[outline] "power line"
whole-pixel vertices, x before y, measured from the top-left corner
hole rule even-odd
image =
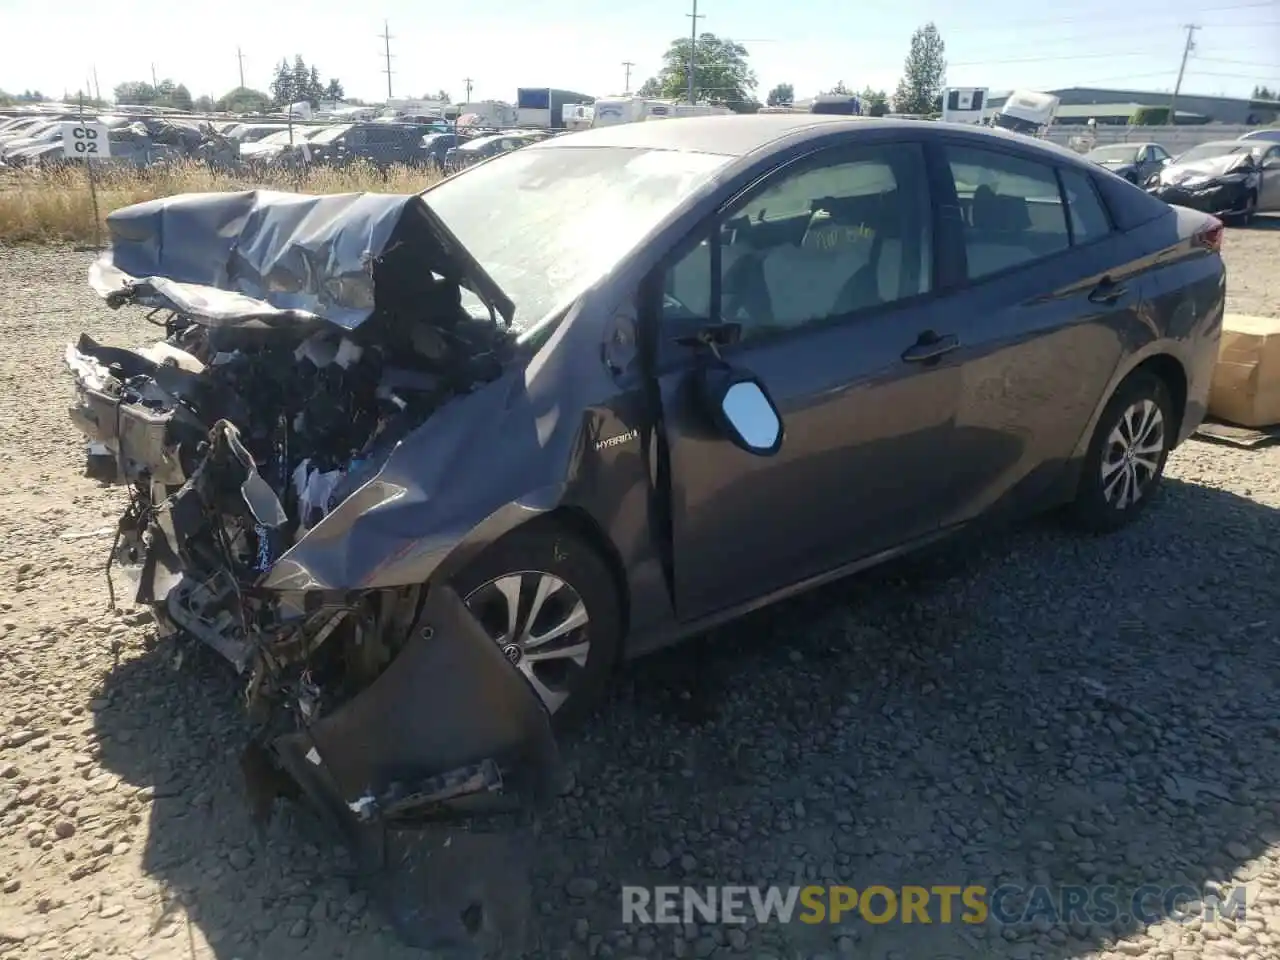
[[[384,31],[380,36],[384,41],[384,54],[386,66],[382,72],[386,73],[387,81],[387,95],[389,101],[392,97],[392,74],[391,63],[392,55],[390,51],[390,40],[393,36],[389,34],[389,29],[388,22],[384,19]]]
[[[1192,64],[1199,63],[1217,63],[1243,67],[1257,67],[1265,69],[1280,70],[1280,62],[1263,63],[1243,61],[1235,59],[1223,59],[1211,57],[1197,56],[1192,59]]]

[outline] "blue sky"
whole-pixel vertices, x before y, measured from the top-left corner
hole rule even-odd
[[[55,96],[82,86],[95,67],[103,93],[121,81],[150,79],[152,61],[158,76],[185,83],[194,94],[220,94],[237,84],[237,45],[243,50],[247,85],[265,89],[274,63],[296,53],[344,83],[348,94],[372,100],[386,94],[380,36],[384,17],[390,22],[394,95],[413,97],[441,87],[461,99],[466,76],[473,78],[473,98],[513,99],[518,86],[555,86],[599,96],[623,92],[625,60],[633,61],[632,87],[657,70],[669,41],[688,32],[691,3],[680,0],[653,0],[631,5],[603,0],[467,0],[446,6],[401,0],[314,0],[305,4],[239,0],[194,4],[162,0],[65,1],[55,9],[34,0],[0,0],[0,90],[36,88]],[[791,82],[801,98],[836,84],[894,88],[913,29],[932,19],[946,41],[949,85],[1047,88],[1074,85],[1166,90],[1174,85],[1188,22],[1201,25],[1183,87],[1186,92],[1247,95],[1256,82],[1280,87],[1280,0],[1176,0],[1147,4],[1078,0],[1036,17],[1031,4],[1000,0],[963,4],[938,0],[906,0],[866,5],[840,0],[803,0],[789,4],[754,0],[699,0],[700,29],[742,41],[760,81],[759,96],[778,82]]]

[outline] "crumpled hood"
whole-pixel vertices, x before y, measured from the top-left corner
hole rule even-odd
[[[110,305],[130,299],[141,304],[171,309],[213,327],[256,319],[323,319],[350,331],[365,322],[374,311],[373,264],[400,239],[400,229],[411,218],[421,218],[427,229],[403,232],[415,242],[433,241],[423,253],[424,268],[452,274],[509,323],[514,309],[509,299],[420,196],[361,193],[319,196],[270,191],[185,194],[124,207],[107,216],[111,248],[90,268],[89,283]]]
[[[1167,166],[1162,173],[1163,182],[1176,184],[1192,178],[1221,176],[1234,170],[1249,154],[1238,153],[1183,163],[1174,163]]]

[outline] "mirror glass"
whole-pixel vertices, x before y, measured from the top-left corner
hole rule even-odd
[[[755,382],[738,382],[729,387],[722,401],[723,412],[730,425],[735,429],[746,445],[755,450],[769,450],[777,443],[781,430],[781,424],[778,415],[761,389]]]

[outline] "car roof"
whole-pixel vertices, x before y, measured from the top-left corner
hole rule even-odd
[[[731,114],[667,119],[649,122],[615,124],[553,137],[532,145],[528,149],[543,150],[570,147],[615,147],[696,152],[742,157],[781,141],[793,144],[818,139],[842,131],[898,130],[928,137],[949,133],[977,139],[998,138],[1011,145],[1053,153],[1079,163],[1080,154],[1048,141],[1031,138],[1001,129],[946,122],[815,114]]]

